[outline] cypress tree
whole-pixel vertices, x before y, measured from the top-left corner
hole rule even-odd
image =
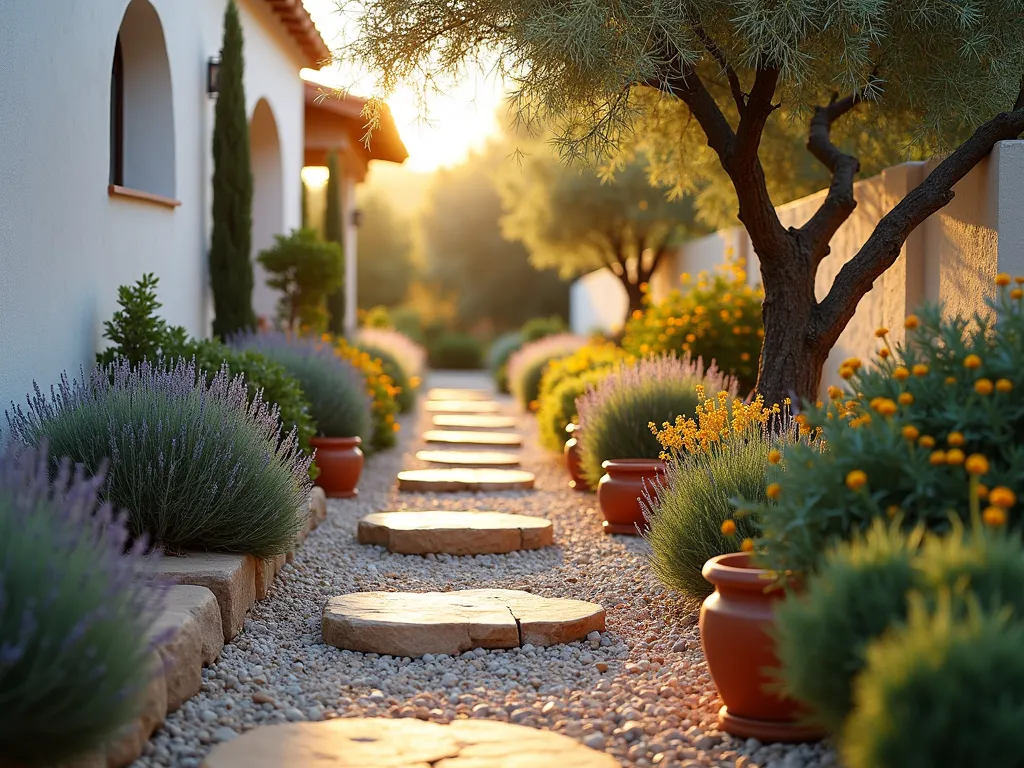
[[[304,181],[300,177],[300,182],[301,222],[302,228],[310,228],[309,217],[307,193],[307,189]]]
[[[256,320],[251,301],[254,281],[251,259],[253,177],[251,167],[249,133],[243,81],[243,35],[236,3],[230,0],[225,11],[223,44],[221,55],[219,92],[216,104],[213,137],[213,224],[210,254],[210,278],[215,314],[213,325],[214,334],[223,338],[235,332],[255,328]]]
[[[325,241],[338,243],[343,249],[343,219],[341,203],[341,175],[336,152],[332,151],[328,156],[329,177],[326,189],[326,206],[324,228]],[[344,333],[345,287],[344,282],[328,298],[328,309],[331,315],[329,326],[331,331],[340,335]]]

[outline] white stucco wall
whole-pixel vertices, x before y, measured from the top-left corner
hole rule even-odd
[[[602,269],[579,278],[570,286],[570,326],[575,334],[587,334],[593,331],[614,332],[622,327],[628,305],[628,298],[620,280],[608,270]]]
[[[947,314],[985,312],[984,297],[991,292],[996,273],[1024,274],[1024,140],[998,143],[993,153],[956,186],[954,201],[929,219],[910,236],[895,264],[878,280],[859,305],[855,315],[835,345],[823,370],[822,391],[839,380],[837,372],[840,361],[853,355],[869,360],[879,347],[872,331],[883,325],[891,329],[895,341],[903,341],[903,318],[924,302],[941,302]],[[936,162],[897,165],[856,184],[857,209],[831,240],[831,253],[820,265],[816,279],[816,296],[823,299],[840,269],[861,247],[880,219],[927,175]],[[751,283],[759,282],[757,260],[745,231],[737,226],[690,242],[680,249],[673,263],[665,269],[657,287],[662,296],[682,273],[712,269],[724,260],[729,249],[746,260]],[[594,273],[574,283],[571,296],[574,332],[586,330],[575,322],[577,314],[591,325],[605,326],[619,317],[604,298],[613,286]],[[820,204],[824,191],[778,208],[779,218],[785,227],[804,225]]]
[[[161,21],[169,62],[173,119],[176,209],[108,195],[111,68],[116,37],[129,0],[0,0],[0,142],[0,410],[23,400],[34,379],[46,388],[64,371],[90,364],[102,342],[102,324],[116,309],[117,287],[152,271],[160,277],[159,294],[165,318],[200,336],[208,333],[211,321],[207,271],[211,197],[213,101],[206,96],[206,62],[220,50],[225,0],[151,0]],[[299,225],[299,177],[303,155],[303,86],[298,74],[303,62],[296,45],[278,25],[262,0],[240,1],[245,40],[246,96],[250,117],[256,102],[265,97],[275,116],[282,150],[284,226]]]

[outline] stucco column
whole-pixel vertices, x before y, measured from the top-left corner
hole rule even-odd
[[[342,186],[343,230],[345,269],[345,288],[344,331],[347,338],[353,339],[357,326],[357,312],[358,280],[357,227],[355,221],[356,201],[354,176],[344,172]]]

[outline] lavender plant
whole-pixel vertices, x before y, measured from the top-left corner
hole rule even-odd
[[[697,388],[702,385],[709,392],[727,391],[735,397],[736,387],[735,380],[720,373],[714,365],[706,369],[701,359],[691,360],[688,355],[681,358],[660,356],[643,359],[634,364],[622,365],[576,401],[580,434],[580,445],[582,468],[592,488],[597,486],[604,472],[601,466],[605,460],[621,458],[640,458],[659,459],[663,449],[648,425],[674,421],[677,416],[693,414],[701,400]]]
[[[278,332],[252,333],[239,334],[228,341],[233,348],[257,351],[281,365],[298,380],[309,403],[320,434],[329,437],[359,437],[368,445],[373,435],[372,408],[372,394],[368,392],[364,376],[353,364],[336,354],[331,343],[323,342],[311,337],[291,336]]]
[[[148,535],[158,544],[173,550],[189,548],[248,553],[268,558],[291,550],[301,522],[299,511],[310,489],[308,470],[311,458],[299,452],[294,429],[282,440],[277,406],[266,405],[259,394],[249,403],[243,377],[229,378],[226,365],[210,380],[190,362],[180,360],[172,365],[143,362],[133,369],[126,361],[93,370],[90,375],[71,381],[65,373],[48,398],[37,386],[24,411],[20,406],[6,413],[12,437],[31,446],[47,440],[55,456],[66,456],[95,474],[109,456],[110,466],[101,491],[109,502],[127,511],[127,528],[133,537]]]
[[[21,766],[52,765],[102,746],[117,729],[135,718],[139,694],[150,682],[153,641],[151,627],[163,604],[163,588],[145,578],[141,562],[147,541],[138,538],[131,546],[124,521],[99,499],[104,479],[102,473],[87,478],[80,468],[72,474],[70,461],[50,462],[44,444],[38,450],[17,446],[0,460],[0,764]]]

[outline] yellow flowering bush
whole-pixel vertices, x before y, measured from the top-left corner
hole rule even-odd
[[[633,355],[641,356],[666,352],[678,356],[689,353],[694,358],[699,356],[709,365],[713,360],[722,372],[734,376],[739,383],[741,393],[750,391],[756,382],[763,332],[761,313],[763,290],[748,285],[742,259],[724,265],[718,274],[700,273],[694,283],[687,275],[683,275],[684,289],[672,291],[663,301],[655,303],[645,296],[645,309],[636,311],[626,324],[621,346]]]
[[[397,398],[399,389],[385,372],[382,360],[350,344],[343,338],[324,333],[321,340],[330,344],[337,356],[350,362],[364,377],[368,393],[372,398],[373,436],[365,447],[370,451],[384,450],[394,446],[400,426],[395,419],[399,409]]]
[[[537,415],[541,444],[552,451],[561,451],[567,438],[565,426],[574,421],[577,415],[575,401],[587,388],[599,382],[619,363],[632,364],[636,359],[612,343],[607,341],[592,341],[566,357],[553,359],[544,367],[539,386]]]
[[[890,345],[886,329],[879,330],[881,350],[874,365],[866,366],[856,359],[845,360],[840,370],[848,386],[831,390],[827,404],[807,410],[806,425],[820,429],[824,447],[816,443],[787,450],[783,464],[769,471],[769,481],[780,485],[780,497],[774,505],[752,504],[763,525],[762,562],[777,572],[813,570],[826,546],[867,529],[875,519],[899,518],[907,528],[920,524],[939,533],[949,529],[952,518],[968,519],[972,500],[970,478],[975,478],[983,501],[992,489],[1001,489],[980,514],[984,524],[1018,528],[1024,515],[1016,499],[1024,490],[1024,401],[1015,390],[1024,371],[1024,309],[1021,296],[1000,285],[990,303],[993,315],[944,319],[935,306],[907,318],[906,344]]]
[[[737,498],[756,499],[767,505],[774,496],[774,487],[766,482],[769,465],[779,462],[787,443],[796,438],[798,431],[789,416],[789,404],[766,406],[760,396],[747,403],[723,391],[711,398],[698,386],[699,402],[692,417],[679,416],[672,422],[648,425],[662,447],[662,458],[669,462],[663,487],[647,505],[649,528],[646,535],[652,547],[651,566],[667,586],[700,601],[714,589],[700,573],[707,560],[717,555],[749,549],[760,531],[757,515],[737,515]]]

